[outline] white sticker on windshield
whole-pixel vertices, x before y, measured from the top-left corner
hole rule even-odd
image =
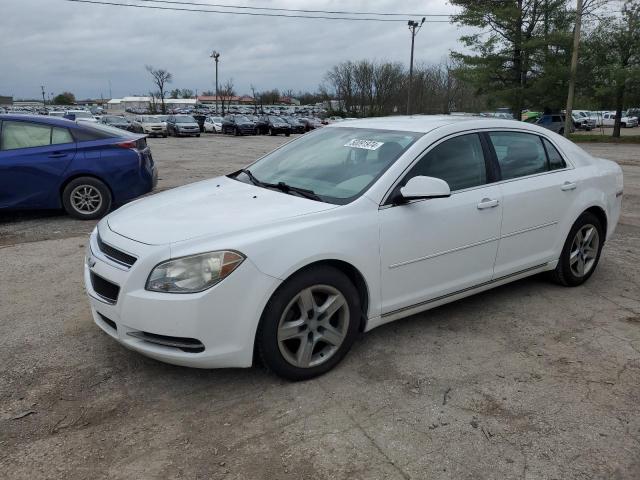
[[[376,150],[384,144],[384,142],[380,142],[371,140],[356,139],[352,139],[343,146],[347,147],[351,147],[369,150]]]

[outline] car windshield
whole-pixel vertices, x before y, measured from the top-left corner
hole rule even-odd
[[[143,116],[142,118],[142,122],[149,123],[159,123],[163,121],[157,116]]]
[[[250,120],[245,116],[241,115],[237,115],[233,118],[235,118],[236,122],[250,122]]]
[[[346,204],[358,197],[422,135],[421,133],[357,128],[327,128],[315,131],[287,144],[262,158],[248,168],[256,181],[272,184],[282,182],[291,187],[300,188],[312,191],[324,201],[337,204]],[[254,183],[247,173],[240,173],[235,178],[246,183]]]
[[[210,117],[210,120],[215,123],[220,123],[222,122],[222,118],[220,117]]]
[[[69,112],[74,114],[76,118],[92,118],[92,116],[90,112],[80,111],[76,112]]]
[[[272,123],[277,124],[282,124],[287,123],[279,117],[271,116],[269,118]]]
[[[176,123],[196,123],[195,119],[193,117],[189,116],[176,116],[175,119]]]
[[[105,117],[105,121],[112,123],[121,123],[126,122],[126,119],[124,117],[114,116],[107,116],[109,117]]]

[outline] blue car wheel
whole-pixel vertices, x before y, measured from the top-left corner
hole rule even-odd
[[[112,201],[110,189],[101,181],[92,177],[79,177],[71,181],[65,188],[62,195],[62,202],[65,209],[69,215],[79,219],[88,220],[101,218],[110,210]]]

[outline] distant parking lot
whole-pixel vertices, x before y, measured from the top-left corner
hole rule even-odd
[[[594,279],[571,291],[537,278],[520,281],[374,330],[357,343],[348,358],[328,375],[305,383],[287,383],[257,368],[245,370],[193,370],[162,364],[121,348],[93,324],[83,288],[82,269],[85,240],[96,222],[81,222],[58,212],[3,213],[0,219],[0,334],[4,339],[0,357],[0,466],[3,478],[230,479],[417,478],[640,479],[640,219],[640,144],[595,144],[583,146],[595,155],[618,161],[625,172],[623,215],[616,234],[606,246]],[[288,140],[284,137],[204,135],[198,138],[148,139],[161,174],[156,192],[236,170]]]

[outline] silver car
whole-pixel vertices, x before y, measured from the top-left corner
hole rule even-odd
[[[189,136],[194,135],[200,138],[200,127],[196,120],[191,115],[170,115],[167,120],[167,134],[177,136]]]
[[[153,136],[161,136],[165,138],[167,137],[167,128],[166,123],[160,116],[146,115],[136,116],[132,123],[134,131]]]

